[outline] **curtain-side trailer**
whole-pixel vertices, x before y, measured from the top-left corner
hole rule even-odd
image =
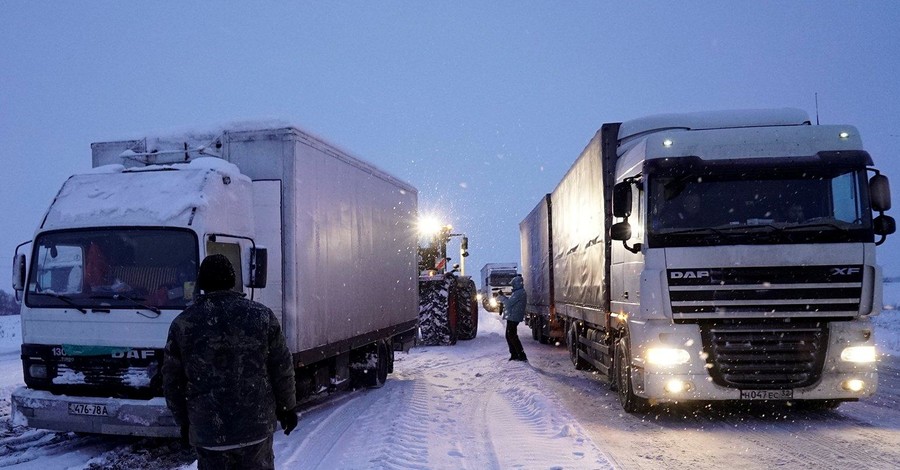
[[[529,290],[529,311],[539,318],[531,323],[537,339],[551,335],[554,326],[566,343],[575,368],[593,367],[606,377],[626,411],[641,411],[656,403],[687,401],[784,401],[830,407],[872,395],[877,387],[876,354],[871,320],[881,309],[881,271],[875,260],[875,246],[896,229],[894,220],[883,213],[891,207],[887,178],[874,168],[855,127],[844,125],[812,125],[804,111],[783,109],[662,115],[603,125],[551,194],[545,196],[520,225],[523,275]]]

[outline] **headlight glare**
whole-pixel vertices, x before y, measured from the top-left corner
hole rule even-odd
[[[668,366],[671,365],[684,364],[690,362],[690,354],[685,350],[681,349],[657,347],[658,348],[649,348],[646,353],[646,359],[649,364]]]
[[[843,361],[857,363],[868,363],[875,362],[877,358],[876,350],[874,346],[851,346],[844,349],[841,354],[841,358]]]

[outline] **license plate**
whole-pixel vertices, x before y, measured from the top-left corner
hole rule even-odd
[[[68,413],[75,415],[102,416],[108,416],[108,410],[106,405],[102,404],[69,403],[68,406]]]
[[[785,390],[740,390],[740,400],[749,400],[753,401],[758,400],[788,400],[793,398],[793,390],[789,389]]]

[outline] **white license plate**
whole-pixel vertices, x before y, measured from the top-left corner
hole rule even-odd
[[[103,404],[70,403],[68,406],[68,413],[75,415],[102,416],[109,416],[107,406]]]
[[[789,389],[787,390],[740,390],[740,400],[788,400],[793,398],[793,390]]]

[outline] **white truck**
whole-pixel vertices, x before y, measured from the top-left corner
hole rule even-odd
[[[517,263],[511,262],[505,263],[487,263],[481,269],[481,301],[484,308],[491,312],[498,312],[500,308],[500,304],[497,298],[501,295],[508,296],[512,293],[511,281],[518,273],[518,267]]]
[[[555,337],[566,343],[575,368],[593,367],[606,378],[627,412],[642,411],[657,403],[692,401],[781,401],[830,408],[874,394],[877,386],[876,353],[870,317],[881,312],[882,274],[875,260],[876,246],[895,230],[895,221],[883,213],[890,208],[889,181],[875,169],[855,127],[844,125],[811,125],[806,112],[790,109],[662,115],[603,125],[551,194],[546,195],[520,225],[522,268],[536,337]]]
[[[279,318],[296,366],[298,398],[355,384],[378,388],[392,369],[395,350],[408,350],[415,338],[418,310],[417,277],[417,189],[297,128],[234,129],[200,135],[93,143],[93,170],[70,177],[57,194],[36,231],[30,250],[16,248],[13,288],[25,293],[21,311],[23,336],[22,355],[25,386],[12,393],[15,421],[51,430],[146,436],[178,436],[178,430],[162,396],[160,370],[169,324],[198,293],[194,284],[200,260],[216,252],[232,260],[239,281],[235,289],[270,307]]]

